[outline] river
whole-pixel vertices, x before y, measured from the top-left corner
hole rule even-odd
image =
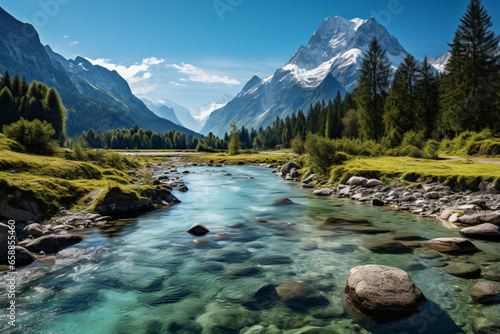
[[[183,203],[168,209],[155,210],[136,219],[120,221],[86,233],[84,241],[57,254],[52,261],[38,262],[18,270],[17,325],[13,330],[2,321],[0,331],[18,333],[236,333],[253,326],[252,333],[471,333],[470,323],[472,318],[480,316],[491,318],[500,315],[500,305],[484,306],[472,302],[468,291],[474,281],[449,275],[431,261],[412,253],[396,254],[377,254],[362,246],[368,239],[387,238],[396,233],[411,233],[426,239],[439,237],[458,236],[458,229],[444,225],[438,221],[384,208],[374,207],[347,200],[330,198],[313,198],[310,190],[297,189],[297,184],[277,178],[268,169],[242,166],[220,168],[192,167],[183,177],[190,191],[176,194]],[[429,301],[425,316],[390,324],[363,328],[343,312],[342,297],[349,269],[361,264],[382,264],[405,269]],[[306,282],[323,296],[322,304],[301,309],[293,308],[281,301],[265,303],[253,294],[266,285],[276,286],[288,282]],[[344,230],[320,228],[328,216],[345,216],[365,218],[376,226],[392,232],[376,235]],[[491,243],[473,241],[479,248],[488,251],[461,257],[464,261],[482,264],[499,259],[499,247]],[[213,232],[203,238],[210,242],[203,244],[189,243],[195,238],[185,232],[194,223],[202,223]],[[275,199],[289,197],[295,205],[273,206]],[[6,296],[2,295],[0,300],[5,306]]]

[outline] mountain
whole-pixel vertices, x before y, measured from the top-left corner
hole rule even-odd
[[[358,70],[362,62],[362,55],[368,48],[370,41],[374,38],[378,39],[382,47],[386,50],[394,68],[398,66],[407,54],[405,50],[394,36],[389,33],[384,26],[380,25],[373,17],[367,20],[358,19],[348,20],[338,16],[330,16],[325,19],[314,33],[306,46],[301,46],[284,67],[276,71],[272,76],[262,79],[256,76],[251,79],[237,96],[223,107],[213,112],[202,129],[202,133],[213,132],[217,135],[221,135],[230,129],[230,123],[235,120],[239,127],[243,126],[250,128],[270,125],[277,117],[283,118],[296,112],[300,109],[307,111],[310,105],[322,100],[334,99],[338,91],[344,94],[351,91],[357,86]]]
[[[193,117],[203,126],[206,122],[212,112],[225,106],[228,102],[234,98],[234,96],[225,93],[221,93],[216,99],[211,102],[207,104],[200,105],[197,110],[192,111]]]
[[[148,109],[143,102],[133,95],[127,82],[115,71],[110,71],[100,66],[94,65],[79,56],[74,60],[68,60],[41,44],[38,33],[32,25],[20,22],[0,7],[0,73],[7,71],[13,75],[18,74],[30,81],[37,80],[57,89],[68,112],[68,117],[66,122],[68,135],[73,135],[91,128],[105,130],[120,128],[130,128],[136,125],[157,132],[166,132],[170,130],[177,130],[188,135],[201,136],[195,132],[180,126],[158,116]]]
[[[152,101],[147,99],[143,97],[143,98],[140,99],[145,103],[147,107],[157,115],[160,117],[164,118],[178,125],[179,125],[183,126],[183,124],[179,121],[173,108],[170,108],[163,104],[159,101]]]
[[[447,51],[447,52],[437,57],[433,57],[429,56],[428,59],[429,63],[439,72],[444,74],[446,64],[447,64],[451,56],[451,55],[450,51]]]
[[[187,127],[195,131],[200,132],[202,127],[200,123],[192,116],[191,112],[187,108],[180,105],[169,99],[164,99],[160,102],[167,107],[173,109],[177,117],[182,124]]]

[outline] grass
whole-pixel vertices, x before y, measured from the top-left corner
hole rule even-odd
[[[385,179],[395,179],[408,183],[419,182],[427,180],[444,183],[461,188],[476,190],[481,181],[490,181],[500,185],[500,164],[487,163],[465,160],[438,160],[418,159],[406,157],[393,157],[381,156],[379,157],[356,157],[347,161],[342,165],[333,168],[330,175],[333,182],[344,182],[350,177],[355,175]]]
[[[61,205],[68,209],[81,208],[83,199],[91,190],[129,184],[128,175],[122,171],[112,168],[104,168],[85,162],[67,160],[61,157],[40,156],[21,153],[17,143],[10,140],[0,134],[0,199],[6,198],[9,205],[14,208],[23,209],[23,201],[17,200],[8,195],[17,194],[24,200],[33,202],[43,214],[42,220],[51,218]]]
[[[211,153],[213,154],[198,155],[188,156],[182,157],[183,160],[193,162],[211,162],[215,163],[236,164],[242,163],[245,164],[284,164],[291,160],[295,158],[295,156],[291,154],[268,154],[262,153],[248,154],[230,155],[223,153]]]

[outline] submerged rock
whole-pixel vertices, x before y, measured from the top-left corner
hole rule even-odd
[[[479,251],[477,247],[470,241],[466,239],[462,238],[437,238],[423,243],[428,247],[444,253],[473,253]]]
[[[201,224],[197,223],[194,223],[186,232],[188,233],[195,236],[202,236],[210,232],[208,228]]]
[[[451,275],[463,278],[478,278],[481,273],[481,269],[478,265],[466,263],[456,262],[450,262],[447,266],[443,267],[443,271]]]
[[[277,293],[279,297],[283,300],[288,307],[294,310],[298,311],[302,311],[309,308],[318,307],[324,306],[329,304],[328,300],[318,292],[314,290],[311,286],[303,282],[293,282],[282,284],[276,288]]]
[[[39,253],[43,251],[46,254],[51,254],[59,252],[63,249],[76,244],[82,241],[84,239],[78,235],[71,235],[67,234],[65,235],[46,235],[32,241],[25,246],[26,249],[30,251],[35,253]]]
[[[487,304],[500,303],[500,283],[497,282],[481,281],[475,284],[471,289],[470,293],[473,300],[483,304]]]
[[[350,272],[347,281],[344,296],[344,304],[349,311],[361,319],[366,318],[370,318],[377,322],[382,323],[400,319],[407,317],[419,312],[426,298],[405,271],[401,269],[378,265],[366,265],[353,268]]]
[[[360,218],[345,217],[341,217],[333,216],[326,219],[325,224],[326,225],[346,224],[348,225],[353,224],[353,225],[357,224],[362,225],[371,225],[371,224],[368,220]]]
[[[375,238],[373,239],[367,239],[362,242],[362,246],[370,250],[375,253],[390,254],[394,254],[409,253],[412,251],[410,248],[406,247],[400,242],[392,239],[380,238]]]

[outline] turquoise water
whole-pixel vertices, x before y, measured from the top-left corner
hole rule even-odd
[[[190,190],[185,193],[175,193],[183,203],[168,209],[157,210],[133,220],[123,221],[87,232],[84,241],[59,253],[50,261],[35,263],[18,271],[17,326],[13,331],[2,321],[0,328],[2,332],[31,333],[243,333],[253,326],[251,333],[471,333],[470,319],[480,316],[495,319],[500,313],[499,306],[481,306],[470,301],[469,290],[474,281],[451,276],[411,253],[403,254],[377,254],[361,246],[365,240],[389,236],[393,233],[411,233],[426,238],[458,236],[458,230],[436,221],[385,208],[372,207],[347,200],[328,198],[313,198],[310,191],[297,189],[297,184],[278,179],[268,169],[241,166],[222,169],[204,167],[190,168],[184,179]],[[429,300],[421,316],[383,326],[358,325],[343,311],[342,296],[349,269],[361,264],[382,264],[405,269]],[[321,293],[329,303],[297,310],[283,303],[258,303],[253,296],[259,289],[269,284],[277,286],[289,282],[305,282]],[[366,218],[376,226],[392,230],[390,234],[370,235],[352,231],[320,229],[325,218],[334,215]],[[475,242],[477,246],[488,252],[462,258],[466,262],[485,263],[498,260],[500,249],[493,243]],[[189,242],[195,238],[184,232],[194,223],[202,223],[213,232],[203,238],[210,242],[196,245]],[[271,205],[277,198],[289,197],[296,205],[277,207]],[[312,331],[312,327],[321,327],[324,331]],[[0,300],[5,306],[6,296],[2,295]],[[216,236],[222,232],[229,236]],[[3,279],[0,288],[5,288]]]

